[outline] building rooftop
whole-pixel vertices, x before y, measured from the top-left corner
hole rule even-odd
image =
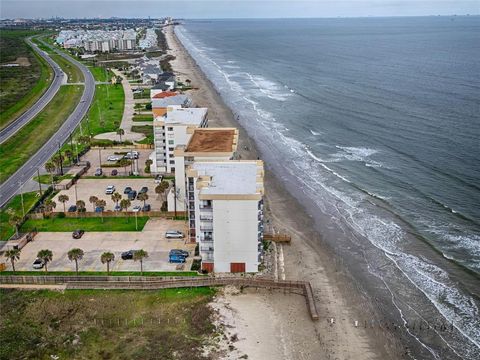
[[[251,198],[260,198],[263,193],[263,162],[254,160],[242,161],[231,161],[199,162],[194,162],[191,166],[190,171],[196,172],[197,181],[197,185],[200,189],[200,198],[209,199],[230,198],[247,199],[247,196],[255,196]]]
[[[203,122],[206,117],[208,110],[207,108],[182,108],[179,106],[168,106],[167,110],[167,114],[165,122],[167,124],[175,124],[194,125],[199,126]],[[185,96],[184,94],[180,96]],[[172,98],[167,98],[166,100]]]
[[[166,97],[162,99],[155,99],[157,98],[152,99],[152,107],[155,108],[166,108],[172,106],[188,106],[190,103],[190,99],[185,95],[175,95],[177,96]]]
[[[171,91],[166,91],[159,93],[153,96],[152,99],[162,99],[168,97],[176,96],[180,94],[179,93]]]
[[[185,149],[185,153],[206,152],[233,152],[236,150],[238,138],[238,130],[234,128],[199,128],[195,129],[191,138]]]

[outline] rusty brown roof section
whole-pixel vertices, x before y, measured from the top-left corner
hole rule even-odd
[[[238,136],[238,130],[234,128],[209,128],[205,129],[195,129],[193,134],[184,152],[194,153],[203,152],[217,152],[219,153],[232,152],[236,151]]]

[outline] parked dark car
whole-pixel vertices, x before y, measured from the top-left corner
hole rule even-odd
[[[116,205],[114,208],[114,211],[121,211],[121,209],[120,205]]]
[[[77,211],[77,207],[76,205],[72,205],[68,208],[68,212],[75,212]]]
[[[133,259],[133,256],[135,252],[135,250],[131,250],[124,252],[121,254],[121,258],[124,260],[129,260]]]
[[[131,200],[135,200],[137,195],[137,192],[134,190],[132,190],[132,191],[128,193],[128,199]]]
[[[169,262],[172,263],[185,263],[186,260],[184,256],[176,254],[173,254],[169,255]]]
[[[83,236],[84,232],[84,230],[78,229],[79,230],[75,230],[72,234],[72,237],[75,239],[79,239]]]
[[[151,211],[151,207],[150,204],[146,204],[142,207],[142,211],[145,212]]]
[[[124,194],[129,194],[132,190],[132,188],[130,187],[126,187],[124,190]]]
[[[102,176],[103,172],[101,168],[97,168],[94,175],[97,176]]]
[[[111,171],[111,176],[117,176],[118,174],[118,170],[115,169]]]
[[[143,193],[147,193],[148,191],[148,187],[142,187],[138,193],[139,194]]]
[[[184,257],[188,257],[189,256],[189,252],[184,250],[178,249],[172,249],[171,251],[170,249],[169,255],[180,255]]]

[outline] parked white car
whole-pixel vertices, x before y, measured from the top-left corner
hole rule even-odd
[[[141,206],[136,206],[135,207],[134,206],[132,210],[133,212],[137,212],[141,211]]]
[[[184,234],[180,231],[174,230],[167,230],[165,234],[165,238],[177,238],[179,239],[184,238]]]
[[[113,155],[111,155],[107,157],[107,161],[113,161],[111,162],[119,161],[121,158],[119,156]]]
[[[111,185],[107,186],[107,187],[105,191],[105,194],[110,195],[114,193],[116,189],[114,185]]]

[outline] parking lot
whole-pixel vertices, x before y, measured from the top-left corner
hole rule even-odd
[[[114,253],[115,259],[110,265],[111,271],[140,271],[140,263],[132,260],[121,260],[121,253],[125,251],[142,249],[148,252],[148,258],[144,259],[143,264],[144,271],[175,271],[178,264],[168,262],[168,254],[171,249],[180,249],[189,251],[190,255],[184,265],[184,270],[190,270],[195,244],[186,244],[184,239],[166,239],[164,235],[167,230],[178,230],[186,234],[186,222],[155,218],[148,221],[143,231],[139,232],[87,232],[79,239],[72,239],[72,233],[60,232],[47,232],[39,233],[32,242],[28,243],[21,251],[20,259],[16,264],[16,269],[20,271],[33,271],[32,265],[38,252],[43,249],[50,249],[53,253],[53,260],[48,265],[48,271],[75,271],[75,263],[70,261],[67,256],[68,251],[73,248],[81,248],[85,254],[83,259],[79,261],[79,271],[106,271],[106,265],[101,263],[100,258],[102,253],[108,251]],[[8,270],[11,265],[8,261]]]
[[[105,200],[107,205],[104,211],[114,211],[115,204],[111,198],[111,194],[105,194],[106,186],[115,185],[115,191],[120,193],[125,200],[129,196],[123,192],[126,187],[130,187],[137,192],[143,187],[148,187],[147,194],[149,197],[145,204],[150,204],[152,211],[160,211],[163,200],[161,196],[155,193],[156,184],[153,178],[116,179],[114,178],[105,179],[101,178],[97,179],[85,179],[81,178],[74,186],[67,190],[61,190],[53,199],[57,205],[54,212],[63,212],[63,204],[59,202],[58,197],[64,193],[70,198],[65,204],[67,211],[70,206],[75,204],[77,200],[82,200],[85,202],[87,211],[93,211],[93,205],[89,203],[89,198],[92,196]],[[143,207],[143,201],[137,200],[131,200],[130,212],[136,205]]]
[[[100,160],[102,164],[113,164],[116,162],[107,160],[109,156],[113,156],[119,159],[123,157],[123,153],[134,151],[138,152],[139,158],[134,161],[134,170],[138,172],[141,175],[149,175],[144,173],[145,166],[145,162],[153,150],[112,149],[107,148],[105,149],[97,149],[91,150],[82,156],[82,161],[89,161],[91,165],[86,174],[88,176],[93,176],[97,168],[100,168]],[[133,169],[130,164],[126,169],[127,173],[126,175],[124,167],[104,167],[102,168],[104,176],[111,176],[112,170],[116,169],[118,172],[118,176],[125,176]]]

